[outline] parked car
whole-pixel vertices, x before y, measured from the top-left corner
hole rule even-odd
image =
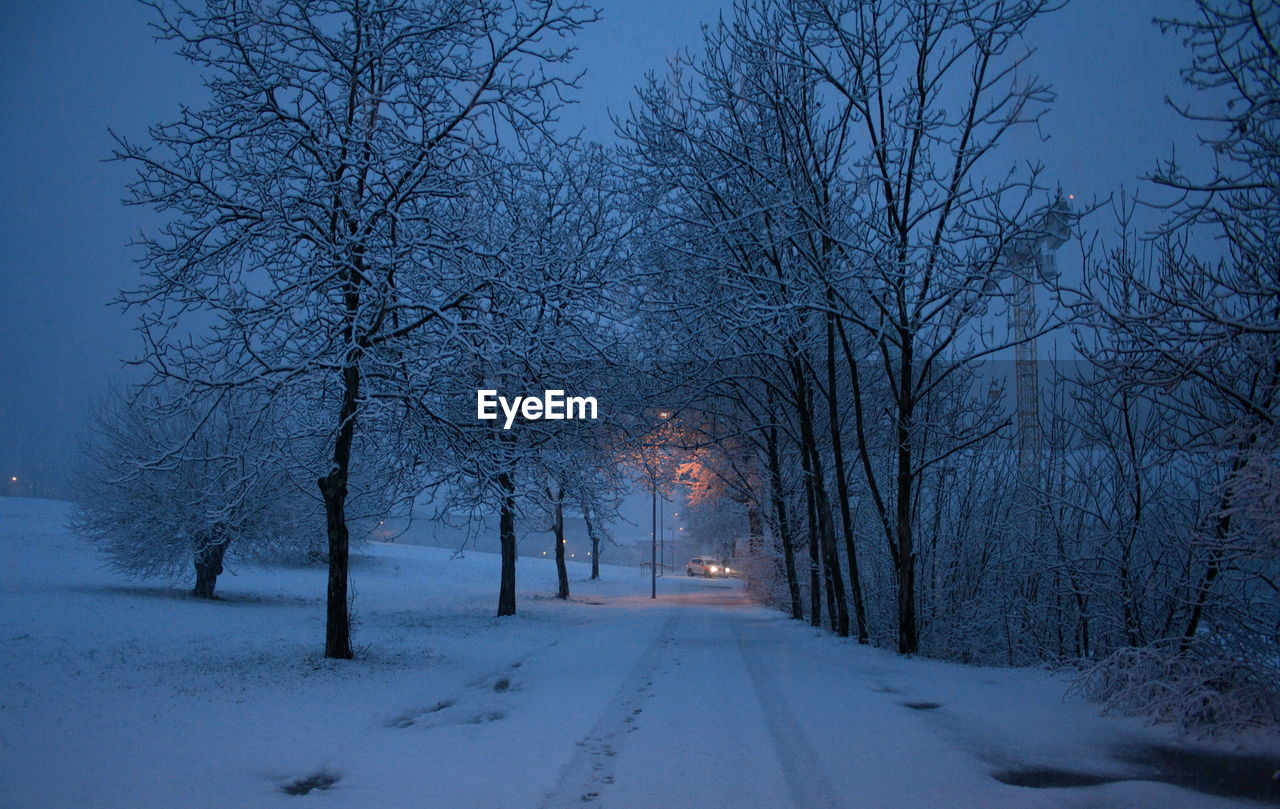
[[[687,575],[691,577],[695,576],[712,577],[729,577],[733,571],[727,566],[717,560],[707,557],[695,557],[688,562],[686,569]]]

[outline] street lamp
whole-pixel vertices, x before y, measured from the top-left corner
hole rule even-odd
[[[672,517],[672,529],[673,553],[674,553],[677,547],[678,538],[677,519],[681,514],[678,512],[673,512]]]
[[[665,539],[664,522],[662,514],[662,510],[666,500],[665,494],[659,502],[658,532],[659,536],[659,575],[663,575],[665,571],[666,558],[665,553]]]
[[[651,599],[656,599],[656,571],[657,535],[657,491],[656,470],[651,470],[652,504],[651,554]]]
[[[657,486],[657,468],[650,468],[652,495],[651,559],[651,599],[656,599],[657,559],[659,526]],[[671,412],[667,410],[660,410],[657,415],[664,421],[671,417]]]

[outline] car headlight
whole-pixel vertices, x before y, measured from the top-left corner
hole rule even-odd
[[[709,568],[712,573],[713,573],[718,571],[718,567],[713,565]]]

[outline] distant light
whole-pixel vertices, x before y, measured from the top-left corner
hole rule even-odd
[[[660,418],[667,419],[671,416],[669,411],[660,411],[659,414]]]
[[[571,553],[570,556],[571,558],[575,558],[576,556],[576,554]]]
[[[1074,200],[1074,194],[1069,194],[1068,197],[1069,200]]]
[[[10,480],[12,481],[10,482],[17,482],[18,480],[19,479],[15,476],[11,476]]]

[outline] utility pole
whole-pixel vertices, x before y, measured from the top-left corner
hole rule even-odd
[[[652,485],[652,512],[651,547],[651,599],[656,599],[656,587],[657,521],[657,482],[656,475],[651,479]]]
[[[651,598],[656,599],[657,558],[659,527],[658,508],[658,476],[659,466],[655,462],[650,471],[652,490],[652,516],[651,539]],[[665,423],[671,416],[671,411],[663,410],[657,413],[660,420]]]
[[[659,530],[658,501],[658,475],[661,465],[655,462],[649,469],[652,488],[652,517],[651,540],[651,598],[656,599],[657,558]],[[673,414],[668,410],[661,410],[657,414],[663,425]]]
[[[659,550],[658,557],[660,569],[659,575],[665,575],[666,558],[665,551],[665,524],[663,512],[666,498],[665,494],[659,502],[658,524],[659,542]]]

